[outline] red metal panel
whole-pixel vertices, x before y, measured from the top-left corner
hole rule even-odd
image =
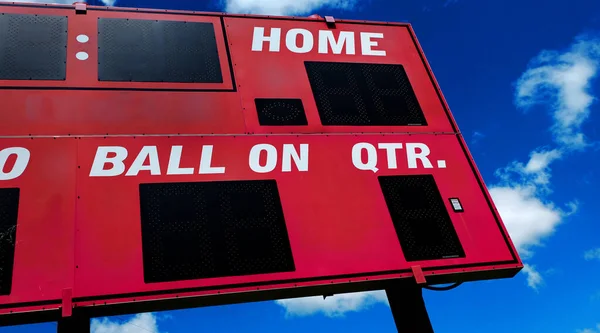
[[[75,299],[88,297],[201,287],[218,290],[220,286],[233,286],[259,282],[268,285],[269,281],[326,280],[342,276],[357,276],[368,272],[372,276],[394,272],[410,271],[410,266],[419,265],[426,271],[436,267],[437,274],[442,274],[445,268],[494,265],[516,262],[512,253],[455,136],[407,135],[367,136],[305,136],[180,137],[81,139],[79,153],[77,232],[76,247],[76,280]],[[142,262],[138,187],[139,183],[253,179],[275,179],[278,185],[296,267],[295,272],[207,279],[166,283],[144,284]],[[466,254],[465,258],[411,262],[405,261],[377,180],[379,175],[407,175],[411,174],[433,174],[442,194]],[[124,164],[128,168],[143,146],[157,146],[162,175],[151,175],[146,170],[135,176],[89,177],[96,150],[100,146],[123,146],[130,152]],[[357,170],[352,161],[352,147],[359,142],[372,143],[376,148],[379,143],[423,143],[431,150],[430,158],[433,168],[425,168],[419,163],[416,168],[408,168],[406,150],[399,150],[397,154],[397,169],[389,169],[385,150],[378,150],[378,172]],[[272,144],[281,153],[282,144],[309,144],[309,171],[282,172],[281,159],[273,172],[257,173],[249,168],[249,153],[254,144]],[[166,175],[170,150],[173,145],[183,146],[181,167],[195,167],[195,175]],[[225,173],[216,175],[199,175],[198,168],[202,145],[213,145],[212,165],[225,167]],[[448,201],[449,197],[459,197],[466,210],[462,213],[453,212]]]
[[[347,133],[355,132],[454,132],[448,117],[434,87],[407,26],[397,26],[336,23],[336,29],[329,30],[325,22],[236,18],[225,17],[224,21],[230,45],[234,71],[248,129],[250,133],[329,132]],[[428,121],[428,126],[322,126],[319,117],[304,65],[304,61],[323,61],[392,64],[400,64],[404,66],[415,93]],[[258,123],[254,98],[301,98],[304,104],[309,125],[289,127],[261,127]],[[332,31],[337,40],[341,31],[354,33],[355,54],[331,54],[331,49],[326,55],[318,52],[318,38],[320,30]],[[286,48],[286,34],[291,29],[305,29],[312,33],[314,41],[314,48],[306,53],[294,53]],[[265,42],[262,51],[252,51],[253,32],[255,27],[264,27],[266,36],[270,36],[272,27],[281,29],[279,52],[269,52],[269,43]],[[360,32],[382,33],[384,38],[372,39],[379,44],[372,49],[386,51],[386,56],[361,55]]]
[[[20,188],[20,195],[12,288],[10,296],[0,296],[0,313],[9,312],[8,306],[19,304],[27,306],[20,311],[35,308],[46,308],[57,307],[61,302],[63,289],[73,287],[73,246],[76,194],[76,139],[1,139],[0,150],[13,147],[21,147],[30,151],[30,158],[26,169],[19,177],[8,180],[0,180],[0,188]],[[0,166],[7,174],[13,168],[17,156],[13,154],[5,166]]]
[[[138,134],[172,134],[213,133],[224,134],[245,132],[245,126],[241,113],[239,101],[234,93],[203,92],[199,93],[185,92],[140,92],[128,91],[20,90],[0,90],[0,97],[7,112],[3,112],[0,119],[0,135],[6,136],[25,135],[75,135]]]

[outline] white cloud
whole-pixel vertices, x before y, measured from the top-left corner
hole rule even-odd
[[[555,207],[553,203],[544,201],[536,196],[535,188],[531,186],[527,187],[515,186],[507,186],[497,187],[495,186],[490,188],[490,193],[494,201],[510,235],[517,249],[522,256],[526,258],[531,256],[531,246],[540,246],[540,240],[552,234],[556,226],[561,222],[562,214],[560,210]]]
[[[70,5],[79,0],[0,0],[0,2],[9,2],[30,3],[36,3],[55,4],[63,4]],[[107,6],[114,6],[116,0],[100,0]],[[79,1],[86,2],[85,0],[81,0]]]
[[[543,172],[547,170],[551,162],[561,157],[561,152],[555,149],[556,150],[544,151],[535,151],[531,153],[529,162],[525,166],[523,169],[524,172],[528,174],[537,174]],[[544,177],[544,181],[540,182],[537,176],[534,182],[543,184],[547,183],[547,177]]]
[[[591,38],[579,37],[565,52],[543,51],[531,61],[528,68],[516,82],[515,103],[517,107],[526,110],[537,104],[549,106],[553,117],[552,134],[557,147],[553,149],[539,148],[531,152],[527,163],[515,161],[496,172],[501,182],[490,187],[490,192],[510,235],[517,249],[524,259],[530,259],[533,254],[533,247],[542,245],[542,240],[553,234],[564,218],[577,211],[577,201],[566,203],[566,209],[559,208],[547,197],[551,190],[551,164],[576,150],[582,150],[588,146],[580,125],[589,117],[591,105],[596,98],[588,93],[592,80],[597,75],[600,50],[600,40]],[[523,271],[527,277],[528,285],[535,290],[543,281],[542,275],[527,263]]]
[[[352,10],[357,1],[355,0],[225,0],[225,11],[233,13],[259,14],[274,15],[294,15],[313,14],[313,11],[325,7],[336,9]]]
[[[321,313],[329,317],[339,317],[348,312],[354,312],[366,309],[378,303],[383,303],[388,304],[387,297],[384,291],[380,290],[378,291],[337,294],[333,296],[329,296],[325,299],[321,296],[308,297],[278,300],[275,302],[285,308],[286,312],[286,316],[306,316]]]
[[[543,284],[543,279],[541,275],[535,268],[535,266],[532,266],[528,264],[524,264],[524,267],[522,271],[526,276],[527,278],[527,282],[528,286],[537,291],[539,287]]]
[[[563,218],[577,211],[577,201],[570,202],[566,206],[566,210],[558,207],[545,196],[551,192],[550,185],[551,173],[550,164],[562,156],[560,151],[539,149],[531,152],[527,163],[513,161],[508,167],[497,170],[496,174],[501,181],[497,184],[490,186],[489,191],[517,250],[525,258],[529,258],[532,254],[533,247],[542,245],[541,240],[553,234],[557,226],[562,222]]]
[[[597,324],[595,328],[588,328],[580,330],[577,330],[576,333],[600,333],[600,323],[598,324]]]
[[[596,249],[591,249],[585,252],[584,255],[585,260],[596,260],[594,259],[600,260],[600,248],[594,248]]]
[[[551,108],[554,121],[552,131],[556,142],[565,149],[580,149],[585,148],[587,144],[584,135],[581,131],[581,125],[589,116],[591,104],[596,100],[589,92],[591,80],[597,75],[600,58],[600,40],[582,36],[565,52],[549,51],[545,50],[532,60],[527,70],[518,80],[516,86],[515,102],[517,106],[526,110],[537,104],[547,105]]]
[[[518,184],[522,186],[534,186],[537,190],[546,192],[550,191],[549,185],[551,174],[550,164],[556,160],[562,157],[561,151],[557,149],[550,150],[544,149],[539,149],[531,152],[529,157],[529,161],[525,164],[521,162],[514,161],[506,167],[496,171],[496,175],[505,183]]]
[[[160,333],[157,323],[157,317],[152,313],[142,313],[136,315],[127,321],[116,321],[108,318],[94,319],[91,322],[91,333]]]

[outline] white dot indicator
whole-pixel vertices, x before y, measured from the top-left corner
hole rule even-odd
[[[438,160],[437,162],[438,168],[446,168],[446,161],[444,160]]]
[[[79,60],[87,60],[89,57],[88,53],[84,52],[79,52],[76,54],[76,58]]]
[[[88,36],[84,34],[81,34],[77,36],[76,39],[79,43],[87,43],[89,41],[89,37]]]

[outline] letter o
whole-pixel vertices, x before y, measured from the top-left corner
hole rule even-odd
[[[250,152],[249,157],[249,165],[251,169],[255,172],[260,173],[266,173],[270,172],[274,170],[277,164],[277,149],[273,146],[269,144],[258,144],[253,146]],[[267,160],[264,166],[260,165],[260,155],[263,150],[267,153]]]
[[[310,52],[313,48],[314,44],[314,39],[312,33],[308,30],[296,28],[297,29],[291,29],[287,32],[286,37],[286,46],[291,52],[298,53],[306,53]],[[296,41],[298,35],[303,35],[303,42],[301,47],[298,47]]]

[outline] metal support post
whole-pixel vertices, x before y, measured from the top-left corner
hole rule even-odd
[[[58,320],[57,333],[90,333],[90,317],[80,315],[78,316],[64,317]]]
[[[427,311],[422,295],[422,288],[416,285],[410,286],[402,285],[386,288],[386,293],[397,329],[399,333],[434,333]]]

